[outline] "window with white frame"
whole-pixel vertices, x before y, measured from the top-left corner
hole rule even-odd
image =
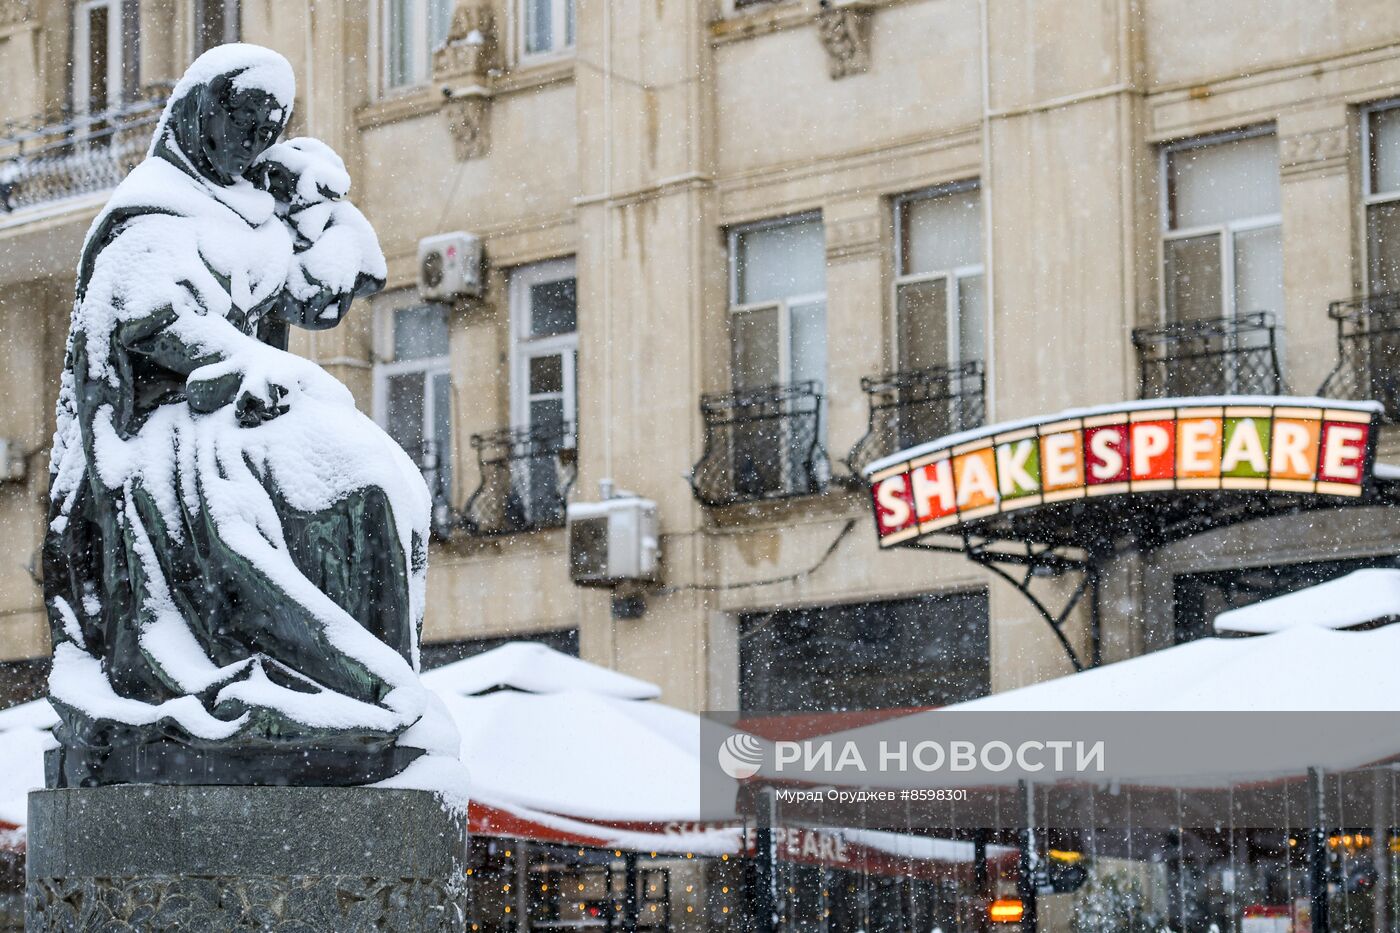
[[[747,400],[735,406],[730,444],[734,487],[739,497],[754,498],[815,492],[826,483],[825,460],[814,455],[823,445],[827,351],[824,232],[820,214],[806,214],[730,229],[729,242],[731,295],[729,319],[732,390]]]
[[[736,391],[771,385],[825,380],[827,359],[824,233],[820,215],[810,214],[735,228],[730,231],[731,283],[731,307],[730,320],[732,384]]]
[[[1163,151],[1163,297],[1168,322],[1229,318],[1256,311],[1282,312],[1283,293],[1278,142],[1272,132],[1250,131],[1195,140],[1166,147]]]
[[[1371,296],[1400,294],[1400,101],[1392,101],[1363,111],[1364,168],[1363,191],[1366,215],[1367,247],[1367,289]]]
[[[553,521],[560,504],[558,453],[576,447],[577,427],[577,291],[574,259],[568,258],[521,266],[511,271],[509,282],[511,322],[511,415],[516,441],[512,464],[512,483],[527,522]]]
[[[75,113],[97,114],[117,107],[136,96],[138,88],[137,70],[139,59],[138,11],[134,0],[80,0],[74,7],[73,52],[73,101]]]
[[[576,422],[577,303],[574,259],[568,258],[518,267],[510,274],[510,297],[512,324],[511,391],[512,423],[519,427],[537,427],[562,426],[571,437]]]
[[[575,0],[520,0],[520,19],[521,49],[524,57],[538,56],[556,53],[572,48],[575,43]]]
[[[449,309],[446,305],[419,302],[414,291],[407,290],[377,301],[379,354],[374,370],[374,407],[376,419],[422,470],[436,503],[446,503],[450,498],[452,471],[452,390],[449,349]]]
[[[196,55],[217,45],[239,41],[241,4],[240,0],[194,0],[194,46]]]
[[[981,206],[978,185],[971,181],[901,198],[896,203],[897,255],[896,259],[894,343],[896,368],[905,373],[984,360],[986,334]]]
[[[450,27],[453,5],[452,0],[384,0],[381,10],[381,40],[384,52],[383,57],[382,86],[389,91],[421,84],[431,79],[432,52],[445,41]]]

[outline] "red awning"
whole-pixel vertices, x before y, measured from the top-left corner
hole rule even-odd
[[[729,857],[754,854],[754,828],[736,823],[600,824],[472,801],[468,821],[470,834],[649,855]],[[780,861],[876,875],[971,881],[974,871],[971,843],[877,831],[816,827],[785,826],[776,828],[776,854]],[[1018,854],[1014,848],[992,845],[987,852],[997,874],[1012,875]]]

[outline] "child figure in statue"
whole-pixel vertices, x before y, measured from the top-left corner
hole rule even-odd
[[[48,765],[49,787],[117,783],[360,784],[396,775],[425,750],[412,739],[430,701],[417,676],[430,500],[421,475],[401,449],[357,409],[348,390],[316,365],[286,352],[289,325],[320,330],[340,323],[354,299],[382,288],[387,272],[373,229],[345,197],[350,182],[339,156],[314,139],[277,142],[291,114],[295,81],[288,61],[268,49],[232,43],[201,54],[174,89],[146,159],[120,184],[88,233],[81,259],[52,457],[49,525],[44,548],[44,586],[55,646],[50,697],[62,720]]]

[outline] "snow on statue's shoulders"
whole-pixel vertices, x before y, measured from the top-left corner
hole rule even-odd
[[[226,208],[243,218],[246,223],[256,226],[264,223],[272,217],[276,205],[271,195],[254,187],[249,181],[241,180],[235,184],[218,188],[203,184],[164,158],[147,158],[135,167],[116,187],[103,210],[93,223],[93,231],[114,213],[155,212],[206,221],[217,217]]]

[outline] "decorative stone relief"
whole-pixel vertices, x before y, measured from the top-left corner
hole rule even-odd
[[[859,216],[836,221],[826,226],[826,248],[827,260],[832,263],[878,255],[880,250],[882,225],[879,216]]]
[[[829,73],[834,80],[865,72],[869,68],[871,19],[872,11],[869,6],[859,3],[847,3],[836,6],[824,2],[817,23],[819,38],[828,57]]]
[[[320,929],[354,933],[385,930],[459,933],[464,927],[462,905],[445,883],[421,879],[228,877],[87,878],[30,880],[26,892],[26,929],[38,933],[80,930],[138,930],[147,933],[199,930],[209,933],[309,933]]]
[[[1314,171],[1332,165],[1343,168],[1348,149],[1348,131],[1343,125],[1295,135],[1288,135],[1280,137],[1280,153],[1281,173],[1286,174]]]
[[[482,79],[488,75],[495,62],[496,42],[494,16],[490,4],[484,0],[460,0],[454,9],[452,21],[446,43],[433,53],[433,74],[435,81],[463,77]]]
[[[455,156],[460,162],[485,156],[489,152],[491,95],[482,88],[475,87],[453,93],[443,108],[453,140]]]
[[[445,83],[444,93],[448,98],[443,108],[454,143],[454,155],[460,161],[483,157],[489,152],[489,126],[492,95],[490,84],[496,57],[496,37],[493,11],[488,0],[460,0],[454,10],[452,22],[446,43],[434,53],[433,80]],[[467,86],[453,88],[450,82],[462,82]]]

